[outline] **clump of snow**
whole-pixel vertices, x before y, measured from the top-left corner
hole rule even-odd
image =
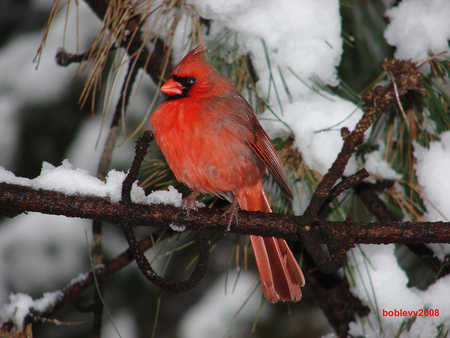
[[[283,89],[285,83],[293,95],[310,93],[308,86],[314,87],[312,79],[317,77],[322,83],[334,86],[338,84],[336,67],[340,64],[342,49],[342,41],[340,33],[341,21],[338,1],[331,0],[305,1],[274,0],[258,1],[225,1],[191,0],[202,18],[213,19],[206,42],[219,40],[225,29],[235,34],[236,38],[229,39],[230,49],[235,48],[236,41],[239,49],[238,54],[251,53],[252,63],[258,75],[258,88],[261,95],[269,99],[271,103],[277,102],[277,96],[274,91],[274,84],[282,101],[286,100],[287,94]],[[296,75],[301,77],[307,85],[299,81]]]
[[[364,319],[365,325],[359,317],[356,322],[350,322],[350,333],[354,336],[379,336],[394,337],[402,323],[406,319],[416,316],[416,320],[412,325],[406,337],[438,337],[438,326],[449,321],[450,317],[450,304],[444,295],[448,293],[448,285],[450,281],[450,275],[442,278],[424,291],[407,287],[408,279],[405,272],[398,264],[396,256],[394,255],[395,245],[365,245],[353,250],[349,264],[353,266],[356,285],[353,290],[356,296],[369,306],[372,312]],[[434,311],[432,316],[430,311],[425,315],[419,311],[426,308]],[[398,311],[396,316],[394,310]]]
[[[252,7],[257,7],[259,1],[253,0],[246,1],[236,0],[231,0],[229,1],[193,1],[200,13],[202,17],[210,19],[214,18],[223,19],[232,15],[238,15],[243,12],[248,10]]]
[[[440,134],[441,141],[430,142],[429,149],[425,148],[416,143],[414,145],[414,155],[417,160],[415,167],[416,174],[418,182],[422,189],[422,194],[428,213],[424,216],[427,221],[450,221],[450,181],[448,178],[448,173],[447,168],[450,168],[450,132],[448,131]]]
[[[40,312],[44,311],[55,303],[59,298],[63,296],[61,291],[56,292],[51,292],[45,293],[40,299],[34,300],[29,295],[21,293],[11,294],[9,299],[9,303],[3,305],[0,309],[0,322],[3,323],[7,322],[11,320],[15,323],[19,332],[22,332],[23,324],[25,317],[29,314],[31,309],[34,309]]]
[[[63,160],[62,165],[57,167],[56,167],[51,164],[44,161],[40,175],[31,181],[30,187],[37,189],[43,189],[62,192],[68,195],[79,194],[95,195],[96,196],[106,197],[105,184],[97,178],[90,176],[86,170],[78,169],[74,169],[68,160]]]
[[[77,277],[73,278],[68,284],[70,286],[74,285],[87,279],[89,274],[88,272],[83,272],[85,273],[80,273]]]
[[[64,160],[60,166],[56,167],[44,161],[40,176],[32,179],[17,177],[12,173],[4,168],[0,167],[0,182],[28,186],[34,189],[41,189],[61,192],[68,195],[72,195],[76,194],[110,198],[113,203],[119,202],[122,198],[122,185],[126,175],[124,172],[113,170],[109,172],[104,182],[97,178],[90,175],[87,170],[73,168],[68,160]],[[145,191],[134,182],[131,193],[132,202],[150,205],[153,204],[165,204],[180,207],[182,202],[182,195],[172,185],[165,191],[155,191],[146,197]],[[197,202],[197,207],[203,207],[204,204]]]
[[[379,140],[378,144],[378,149],[368,154],[365,154],[364,157],[365,160],[364,165],[365,169],[372,175],[374,175],[380,178],[395,180],[398,180],[402,178],[402,175],[396,172],[384,158],[386,147],[385,143],[381,140]]]
[[[108,174],[105,179],[106,181],[105,186],[106,192],[107,190],[106,196],[110,198],[113,203],[116,203],[122,200],[122,184],[126,177],[126,173],[112,169]],[[144,190],[137,186],[137,182],[135,182],[134,186],[136,190]]]
[[[431,244],[426,244],[434,253],[436,257],[442,261],[444,261],[446,257],[446,256],[450,255],[450,244],[438,243],[433,243]]]
[[[173,186],[169,186],[167,190],[154,191],[147,196],[142,196],[141,195],[142,199],[135,196],[137,201],[143,201],[140,203],[151,204],[162,204],[173,205],[177,207],[181,207],[182,201],[182,194],[176,190]]]
[[[20,177],[16,177],[15,174],[10,171],[6,170],[4,167],[0,167],[0,182],[11,184],[21,185],[22,186],[30,186],[31,182],[31,180],[27,178]]]
[[[172,223],[169,225],[172,230],[178,232],[182,232],[186,230],[186,226],[184,225],[179,224],[175,223]]]
[[[283,110],[283,115],[278,115],[279,119],[284,122],[294,131],[295,137],[294,146],[301,154],[303,159],[309,168],[313,168],[322,174],[326,173],[336,158],[342,147],[343,141],[340,131],[342,127],[348,127],[351,131],[362,116],[362,112],[357,106],[350,102],[342,99],[336,96],[329,96],[311,95],[295,102],[291,104],[286,105]],[[284,124],[274,120],[274,116],[270,111],[266,111],[261,117],[261,122],[264,128],[272,138],[278,136],[282,136],[286,133],[286,128]],[[356,160],[352,157],[346,169],[346,175],[352,175],[357,169]]]
[[[391,20],[385,31],[385,37],[387,42],[391,45],[397,48],[395,55],[398,58],[407,60],[411,59],[415,61],[421,60],[427,58],[429,50],[435,54],[450,51],[448,42],[450,39],[450,2],[447,0],[404,0],[397,5],[386,12],[386,16]]]

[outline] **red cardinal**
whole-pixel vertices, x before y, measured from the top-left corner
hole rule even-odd
[[[206,193],[223,197],[234,196],[231,212],[232,217],[237,215],[237,203],[243,210],[272,212],[262,185],[262,176],[269,170],[287,198],[292,196],[282,163],[268,136],[262,128],[252,108],[238,91],[232,82],[206,61],[203,55],[203,48],[197,47],[183,58],[170,74],[169,79],[160,89],[167,96],[161,106],[150,116],[156,140],[176,178],[194,191],[184,202],[187,208],[193,207],[197,193]],[[305,281],[301,270],[285,240],[251,235],[250,239],[259,272],[263,293],[270,302],[285,301],[299,301],[302,296],[300,285],[304,285]]]

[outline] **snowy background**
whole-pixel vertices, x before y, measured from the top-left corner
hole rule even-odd
[[[0,5],[0,16],[8,29],[0,44],[0,151],[0,181],[69,192],[80,192],[119,199],[121,181],[133,158],[133,141],[123,144],[115,150],[112,171],[106,184],[95,179],[99,155],[107,132],[101,126],[109,126],[110,113],[104,122],[100,110],[93,117],[87,108],[79,109],[77,102],[82,86],[82,78],[73,79],[78,66],[58,67],[54,61],[55,50],[64,45],[71,51],[76,51],[77,37],[75,29],[77,11],[73,7],[69,14],[68,33],[64,36],[66,19],[63,14],[57,18],[50,32],[38,71],[33,62],[52,1],[32,0],[23,8],[12,1]],[[258,92],[271,106],[260,118],[271,138],[289,133],[295,136],[294,146],[309,167],[324,175],[342,146],[340,127],[352,129],[363,113],[354,103],[320,89],[318,83],[335,87],[340,84],[339,69],[344,69],[343,12],[353,11],[358,22],[358,8],[340,8],[338,0],[297,1],[281,0],[247,1],[199,0],[191,2],[202,18],[213,20],[204,44],[211,47],[224,30],[237,35],[230,50],[238,44],[233,56],[249,54],[258,77]],[[89,268],[90,221],[35,214],[30,214],[2,220],[0,227],[0,305],[0,317],[20,316],[34,299],[40,299],[44,293],[58,289]],[[349,255],[349,263],[356,270],[354,293],[372,308],[370,316],[351,325],[351,334],[372,337],[381,335],[393,337],[406,317],[383,316],[383,311],[432,309],[439,310],[439,316],[418,317],[406,337],[437,337],[439,324],[450,325],[450,303],[447,296],[450,289],[450,276],[445,277],[424,290],[408,286],[408,277],[398,262],[394,245],[357,247]],[[234,271],[226,278],[230,246],[213,251],[210,271],[200,290],[184,295],[172,296],[162,295],[162,308],[156,336],[203,337],[248,336],[259,305],[260,295],[254,295],[238,316],[234,317],[255,280],[255,271],[242,272],[234,290]],[[389,24],[380,24],[386,45],[394,47],[394,56],[403,59],[423,60],[431,50],[434,54],[449,51],[450,27],[450,0],[405,0],[398,4],[385,0],[372,15],[389,17]],[[111,307],[115,324],[123,337],[148,337],[153,327],[156,306],[153,299],[160,294],[142,280],[133,264],[113,284],[114,292],[106,290],[107,302]],[[450,132],[445,132],[427,148],[415,146],[416,172],[419,183],[424,187],[424,202],[428,212],[423,218],[431,221],[450,220],[450,182],[448,175],[450,156]],[[300,306],[291,305],[293,316],[277,317],[288,312],[284,305],[265,305],[259,317],[260,322],[276,318],[284,327],[294,318],[302,318],[311,328],[311,336],[332,335],[325,318],[306,295]],[[155,86],[145,75],[128,112],[127,129],[137,125],[150,105]],[[96,16],[80,1],[78,38],[82,52],[92,41],[100,25]],[[401,180],[401,175],[384,160],[380,153],[385,145],[381,142],[378,150],[366,156],[367,169],[379,177]],[[127,248],[117,229],[105,227],[105,249],[108,257],[113,257]],[[37,332],[36,336],[81,336],[90,330],[85,325],[71,329],[51,327],[48,331]],[[182,23],[174,38],[176,58],[180,59],[187,51],[181,41],[190,25]],[[118,336],[109,320],[105,319],[104,337]],[[440,259],[450,252],[447,245],[432,245]],[[360,165],[353,157],[345,174],[353,174]],[[136,309],[131,308],[137,298],[150,300]],[[136,186],[134,198],[142,202],[145,198]],[[87,319],[70,313],[67,320]],[[142,291],[138,296],[130,290],[130,284]],[[175,203],[179,203],[180,196],[171,190]],[[229,59],[231,54],[224,48],[221,56]],[[374,42],[368,41],[369,50],[375,50]],[[257,330],[254,336],[264,337],[264,332]],[[368,85],[373,78],[369,78],[358,91]],[[184,14],[183,20],[189,23],[190,15]],[[388,55],[378,51],[380,58]],[[34,306],[44,306],[42,300]],[[422,71],[430,72],[426,65]]]

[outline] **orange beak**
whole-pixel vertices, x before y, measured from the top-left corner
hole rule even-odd
[[[180,83],[172,79],[170,79],[159,89],[164,93],[170,95],[181,95],[183,91],[184,88],[183,87]]]

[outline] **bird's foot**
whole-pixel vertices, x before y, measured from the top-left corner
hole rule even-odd
[[[187,197],[183,198],[182,203],[182,207],[186,209],[187,218],[189,221],[190,217],[190,211],[192,210],[197,211],[196,200],[197,195],[198,193],[194,191]]]
[[[228,223],[227,230],[225,231],[229,232],[231,228],[231,225],[234,219],[237,225],[238,221],[238,218],[239,206],[237,201],[235,197],[229,208],[223,214],[223,216],[225,216],[229,214],[230,216]]]

